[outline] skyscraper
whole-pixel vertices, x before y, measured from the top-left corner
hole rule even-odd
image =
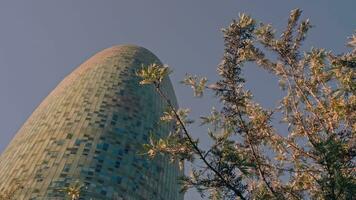
[[[166,106],[165,102],[154,90],[153,86],[140,86],[135,73],[143,65],[160,62],[158,58],[145,48],[129,45],[111,47],[98,53],[82,64],[64,79],[43,101],[35,110],[18,132],[0,157],[0,193],[9,190],[18,182],[24,187],[16,193],[16,199],[44,199],[48,200],[61,199],[66,195],[60,190],[77,182],[83,185],[81,197],[87,199],[164,200],[182,200],[184,195],[179,193],[179,187],[177,179],[182,173],[177,164],[170,163],[166,156],[151,160],[139,153],[143,144],[148,143],[149,133],[162,137],[166,136],[172,128],[172,125],[159,123],[159,119]],[[177,107],[175,95],[169,78],[162,82],[162,89]]]

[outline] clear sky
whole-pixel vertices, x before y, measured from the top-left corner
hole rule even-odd
[[[241,12],[245,12],[266,23],[271,23],[278,28],[284,27],[291,9],[302,8],[304,18],[309,18],[315,27],[310,31],[305,47],[308,49],[313,46],[331,49],[339,53],[347,50],[345,46],[346,40],[356,29],[356,0],[211,0],[60,0],[0,0],[0,153],[4,149],[16,132],[44,97],[68,74],[76,67],[92,55],[105,48],[118,44],[134,44],[148,48],[160,58],[162,62],[170,65],[174,71],[171,77],[181,107],[193,107],[193,117],[208,113],[210,105],[216,105],[216,101],[209,100],[210,96],[198,100],[191,97],[192,92],[178,83],[186,73],[198,74],[208,76],[212,80],[216,80],[216,67],[222,55],[223,49],[223,41],[220,29],[226,26]],[[269,75],[253,66],[247,66],[245,72],[248,86],[255,94],[256,99],[266,106],[274,106],[280,95],[276,80]],[[194,192],[189,192],[185,198],[189,200],[197,200],[202,199]],[[192,127],[195,136],[204,136],[201,128]]]

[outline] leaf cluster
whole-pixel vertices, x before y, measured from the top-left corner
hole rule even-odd
[[[160,77],[168,75],[168,68],[159,73],[158,67],[149,66],[145,73],[140,73],[144,83],[153,83],[157,91],[168,103],[169,111],[162,116],[162,120],[174,121],[176,129],[169,137],[153,141],[147,147],[148,154],[153,157],[161,153],[174,159],[190,161],[192,165],[192,173],[182,179],[183,190],[195,187],[203,196],[207,196],[211,199],[352,199],[356,191],[355,166],[356,95],[355,97],[356,35],[351,36],[347,45],[353,50],[337,55],[324,49],[312,48],[308,51],[302,50],[302,45],[311,26],[309,19],[300,20],[302,10],[296,9],[291,11],[286,27],[279,37],[271,24],[259,23],[250,16],[242,14],[223,30],[225,45],[224,54],[218,69],[220,80],[206,87],[207,79],[189,75],[181,82],[193,88],[195,96],[202,96],[205,89],[212,90],[223,106],[221,110],[213,109],[210,115],[201,117],[201,124],[207,127],[207,134],[212,144],[208,149],[201,148],[198,140],[194,140],[187,128],[193,121],[186,120],[188,112],[183,112],[175,109],[160,89]],[[246,63],[252,63],[272,74],[278,79],[284,96],[274,109],[265,109],[255,101],[251,92],[245,89],[245,82],[242,71]],[[288,132],[279,132],[272,122],[278,112],[281,116],[280,123],[288,127]],[[146,75],[153,72],[157,75]]]

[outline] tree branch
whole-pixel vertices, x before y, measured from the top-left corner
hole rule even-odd
[[[243,192],[239,190],[232,185],[224,178],[222,174],[218,171],[207,161],[205,156],[202,151],[201,151],[188,132],[183,121],[180,118],[174,107],[171,102],[165,95],[160,88],[160,84],[155,83],[155,88],[156,90],[159,94],[167,103],[169,107],[173,112],[176,118],[183,130],[184,135],[186,136],[190,144],[198,155],[200,159],[204,162],[207,167],[215,173],[225,185],[225,186],[231,190],[238,196],[243,200],[247,199],[243,196]]]

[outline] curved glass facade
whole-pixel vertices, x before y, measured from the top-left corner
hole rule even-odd
[[[177,179],[183,173],[176,163],[171,164],[165,156],[152,160],[140,154],[142,144],[147,143],[150,131],[158,137],[166,136],[171,129],[171,125],[159,123],[159,118],[166,107],[165,103],[154,90],[153,86],[140,86],[135,73],[143,65],[160,62],[156,56],[145,48],[129,45],[122,45],[103,50],[86,61],[63,80],[38,107],[24,124],[4,152],[0,155],[0,191],[8,191],[18,183],[24,186],[16,195],[16,199],[44,199],[48,200],[65,198],[65,193],[60,190],[77,182],[82,185],[81,199],[169,200],[182,200],[184,195],[179,193],[179,187]],[[163,90],[175,105],[177,105],[175,95],[170,80],[166,79],[162,84]]]

